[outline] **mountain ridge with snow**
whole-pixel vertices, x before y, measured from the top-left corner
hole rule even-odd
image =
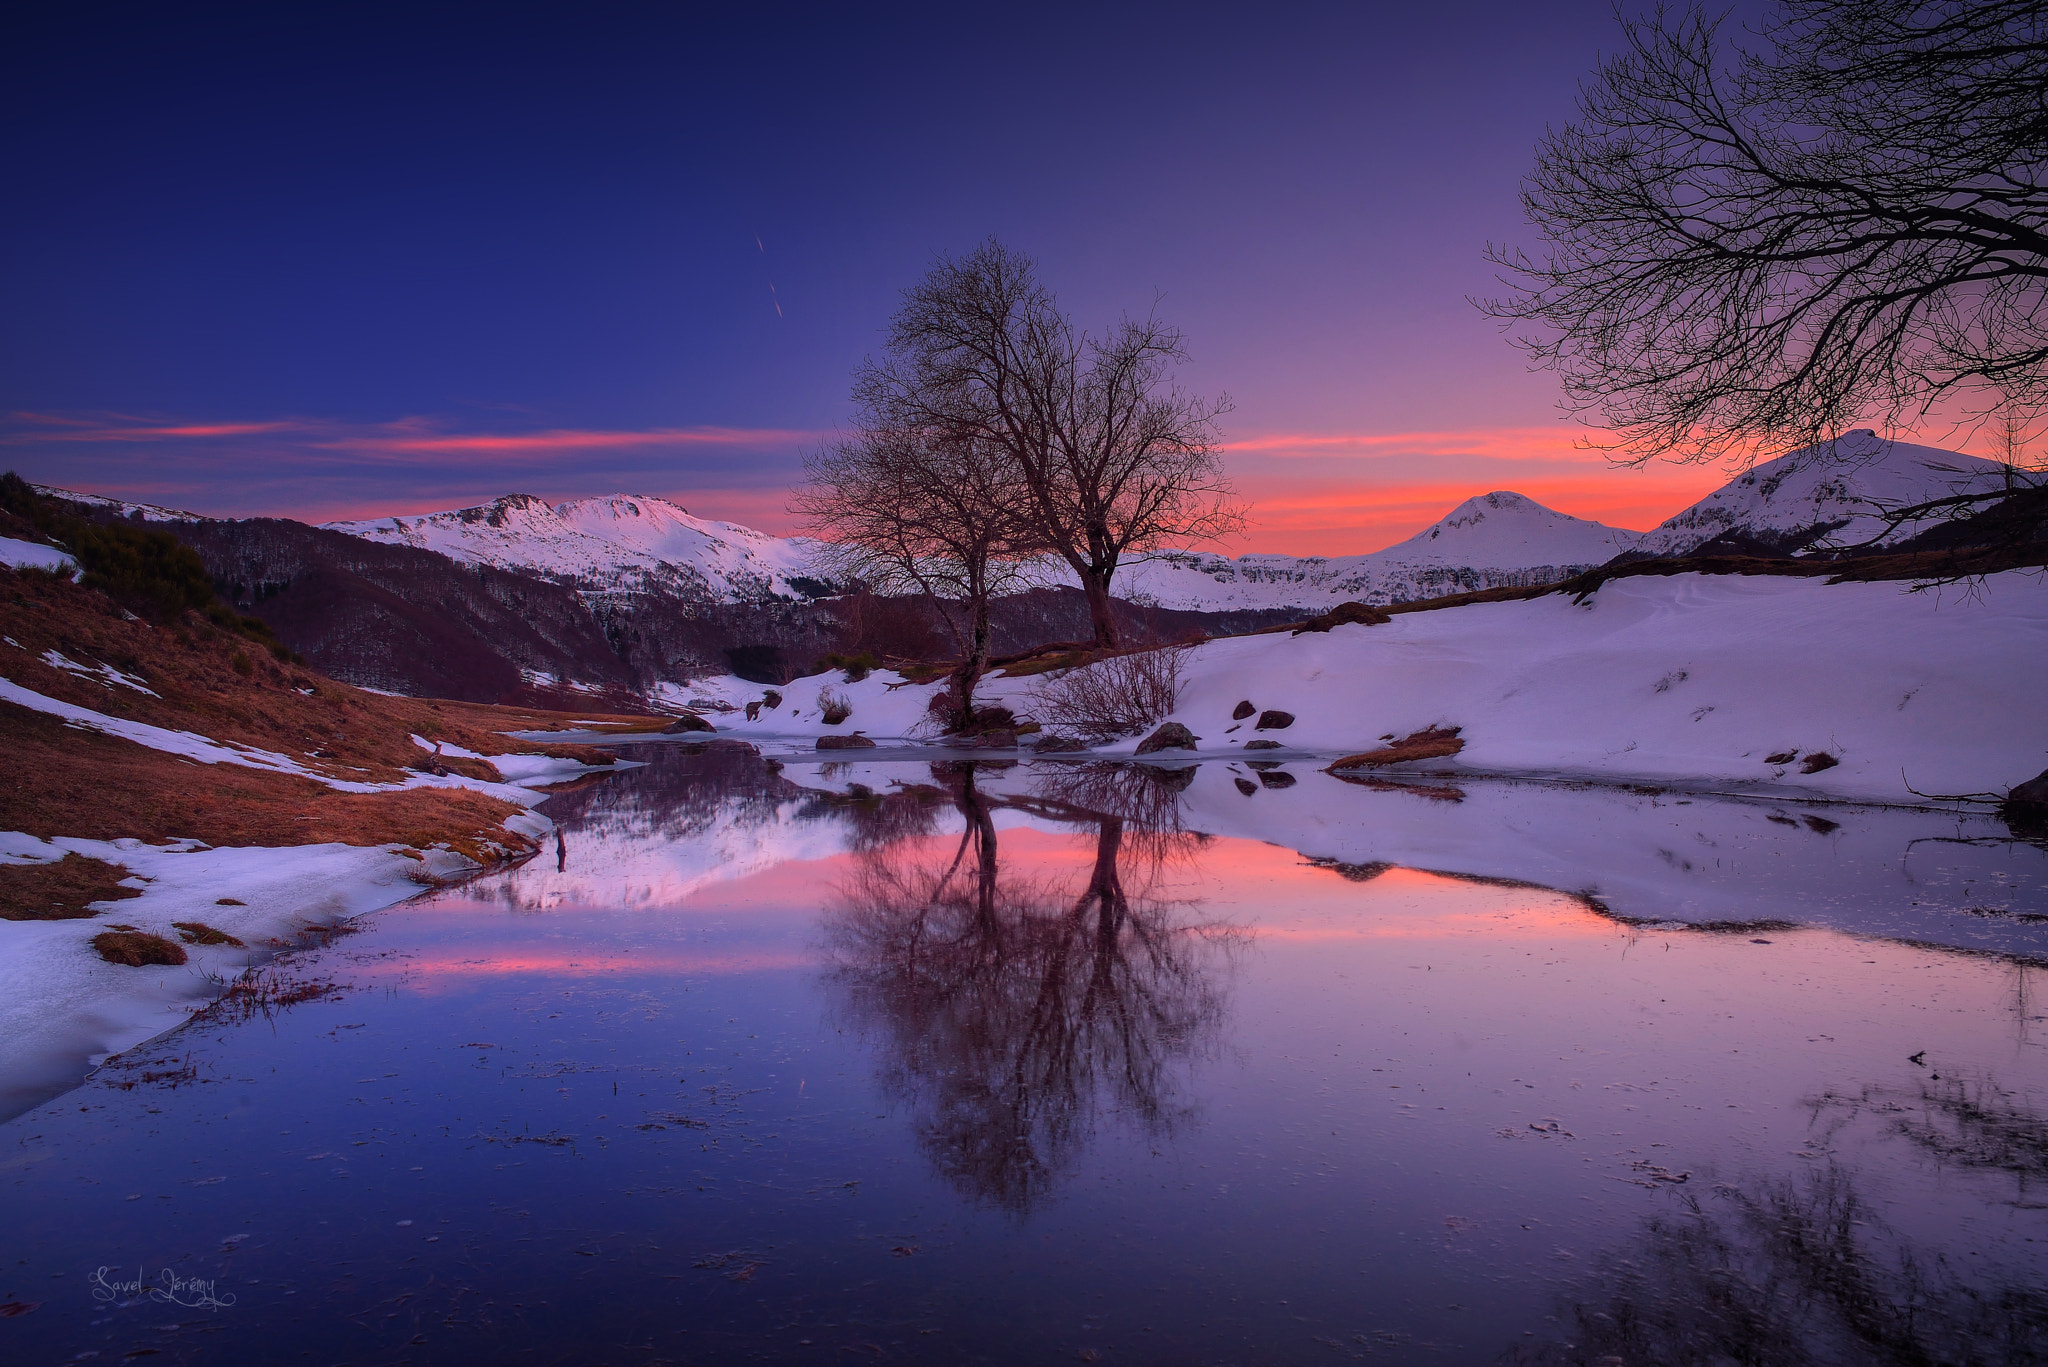
[[[1253,553],[1232,558],[1189,551],[1160,551],[1128,564],[1120,570],[1118,594],[1167,607],[1206,610],[1285,607],[1321,611],[1347,600],[1382,604],[1499,587],[1520,587],[1556,582],[1597,566],[1634,547],[1641,534],[1561,513],[1516,492],[1494,491],[1466,499],[1444,517],[1405,540],[1375,552],[1343,557],[1301,557]]]
[[[476,507],[420,515],[332,522],[322,527],[369,540],[431,550],[460,562],[535,573],[588,591],[661,592],[712,602],[745,602],[777,597],[812,597],[825,585],[810,578],[817,542],[804,538],[778,538],[738,524],[696,518],[681,505],[657,496],[621,494],[550,503],[534,495],[508,494]]]
[[[807,597],[829,590],[828,575],[818,567],[818,542],[808,538],[780,538],[736,524],[696,518],[675,502],[655,496],[619,495],[550,504],[534,495],[511,494],[474,507],[437,513],[325,523],[323,528],[375,541],[432,550],[456,560],[534,573],[592,592],[665,590],[683,597],[723,603]],[[1476,589],[1554,582],[1604,562],[1633,546],[1639,535],[1554,511],[1518,493],[1496,491],[1467,499],[1438,522],[1391,548],[1364,555],[1331,557],[1248,554],[1234,558],[1188,550],[1162,550],[1126,562],[1117,579],[1118,596],[1163,607],[1198,611],[1269,608],[1321,610],[1347,599],[1387,602]],[[1042,578],[1055,584],[1069,581],[1064,565],[1049,559]]]
[[[1886,440],[1863,428],[1753,467],[1649,532],[1633,532],[1555,511],[1518,492],[1499,490],[1473,496],[1404,541],[1368,554],[1334,557],[1164,549],[1127,559],[1113,583],[1116,596],[1142,604],[1191,611],[1286,610],[1321,612],[1347,600],[1384,604],[1479,590],[1555,583],[1619,557],[1679,557],[1716,543],[1787,553],[1852,546],[1884,532],[1881,509],[1923,502],[1957,492],[1995,488],[2009,473],[2001,463],[1938,448]],[[835,592],[815,539],[778,537],[743,525],[695,517],[682,504],[658,496],[621,494],[555,502],[515,492],[472,507],[423,514],[327,522],[322,528],[375,542],[429,550],[459,562],[533,575],[572,587],[594,601],[656,593],[685,603],[746,604],[800,601]],[[101,496],[48,491],[149,521],[208,518]],[[1067,566],[1049,556],[1036,579],[1047,585],[1073,585]],[[1897,528],[1882,539],[1898,541],[1927,525],[1924,521]]]
[[[1848,549],[1875,538],[1878,545],[1904,540],[1939,519],[1920,518],[1888,531],[1880,514],[1884,509],[1914,506],[1954,494],[1994,491],[2003,485],[2012,469],[2002,463],[1949,450],[1880,438],[1872,429],[1859,429],[1756,465],[1643,536],[1635,550],[1641,555],[1664,557],[1687,555],[1716,540],[1734,537],[1784,553],[1818,549]]]

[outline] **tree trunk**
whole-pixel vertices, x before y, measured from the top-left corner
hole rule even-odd
[[[1101,648],[1115,648],[1118,644],[1117,629],[1112,611],[1109,592],[1110,572],[1092,569],[1081,571],[1080,576],[1090,612],[1095,644]]]
[[[972,726],[974,715],[974,690],[987,670],[991,652],[991,630],[988,601],[985,596],[972,603],[973,618],[968,650],[955,675],[956,703],[955,729],[964,729]]]
[[[983,934],[993,938],[999,930],[996,914],[999,872],[996,830],[989,807],[981,799],[974,785],[974,770],[969,767],[959,802],[975,838],[977,858],[976,883],[976,906],[977,924]]]

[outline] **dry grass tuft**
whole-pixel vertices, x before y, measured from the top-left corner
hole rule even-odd
[[[1340,758],[1327,767],[1326,771],[1341,776],[1344,770],[1370,768],[1411,761],[1451,757],[1461,752],[1465,744],[1460,735],[1461,727],[1440,728],[1431,727],[1394,740],[1382,748]]]
[[[182,921],[172,923],[186,943],[208,946],[221,946],[244,947],[245,941],[198,921]]]
[[[95,915],[88,903],[140,897],[140,891],[121,886],[119,881],[131,875],[125,867],[69,852],[60,860],[48,863],[0,865],[0,921],[81,919]]]
[[[299,1004],[341,996],[345,989],[331,980],[291,977],[278,968],[267,972],[247,974],[233,982],[226,991],[194,1016],[195,1020],[211,1023],[235,1023],[261,1016],[268,1018]]]
[[[109,930],[94,936],[91,943],[102,959],[115,964],[127,966],[176,966],[185,964],[189,957],[180,945],[157,935],[139,931]]]
[[[1327,632],[1336,626],[1346,624],[1379,625],[1391,622],[1392,618],[1388,609],[1360,602],[1353,601],[1344,603],[1316,617],[1307,620],[1293,630],[1292,634]]]

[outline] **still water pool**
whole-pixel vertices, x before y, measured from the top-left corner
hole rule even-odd
[[[521,868],[398,907],[262,971],[263,990],[111,1063],[80,1087],[0,1128],[0,1358],[8,1362],[545,1363],[2014,1363],[2048,1361],[2048,856],[1989,820],[1550,785],[1344,784],[1303,763],[1179,768],[880,759],[854,767],[665,744],[635,750],[648,764],[551,799],[561,845]]]

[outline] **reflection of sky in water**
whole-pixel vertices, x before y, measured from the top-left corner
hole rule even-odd
[[[1183,786],[1131,775],[891,770],[771,772],[744,757],[670,757],[556,800],[563,854],[374,918],[364,933],[300,962],[356,989],[252,1024],[194,1029],[0,1131],[17,1264],[0,1296],[43,1303],[7,1331],[45,1358],[152,1346],[196,1360],[350,1354],[461,1362],[480,1352],[594,1361],[591,1343],[631,1345],[634,1361],[876,1357],[935,1362],[1380,1360],[1673,1362],[1699,1346],[1757,1361],[2039,1361],[2048,1314],[2031,1289],[2048,1280],[2048,1010],[2027,960],[1982,953],[1979,933],[2031,934],[2033,847],[1946,843],[2000,833],[1927,814],[1829,811],[1835,831],[1769,821],[1776,809],[1525,788],[1439,800],[1301,781],[1246,797],[1212,764]],[[232,1284],[240,1299],[197,1336],[152,1307],[92,1307],[81,1283],[95,1265],[141,1259]],[[1662,860],[1675,815],[1723,852],[1713,879]],[[1933,834],[1950,863],[1931,877],[1900,852]],[[1836,925],[1860,915],[1882,939],[1798,926],[1803,910]],[[1982,883],[2000,889],[2002,917],[1958,908]],[[1541,863],[1586,877],[1530,888]],[[1723,928],[1647,927],[1693,912]]]

